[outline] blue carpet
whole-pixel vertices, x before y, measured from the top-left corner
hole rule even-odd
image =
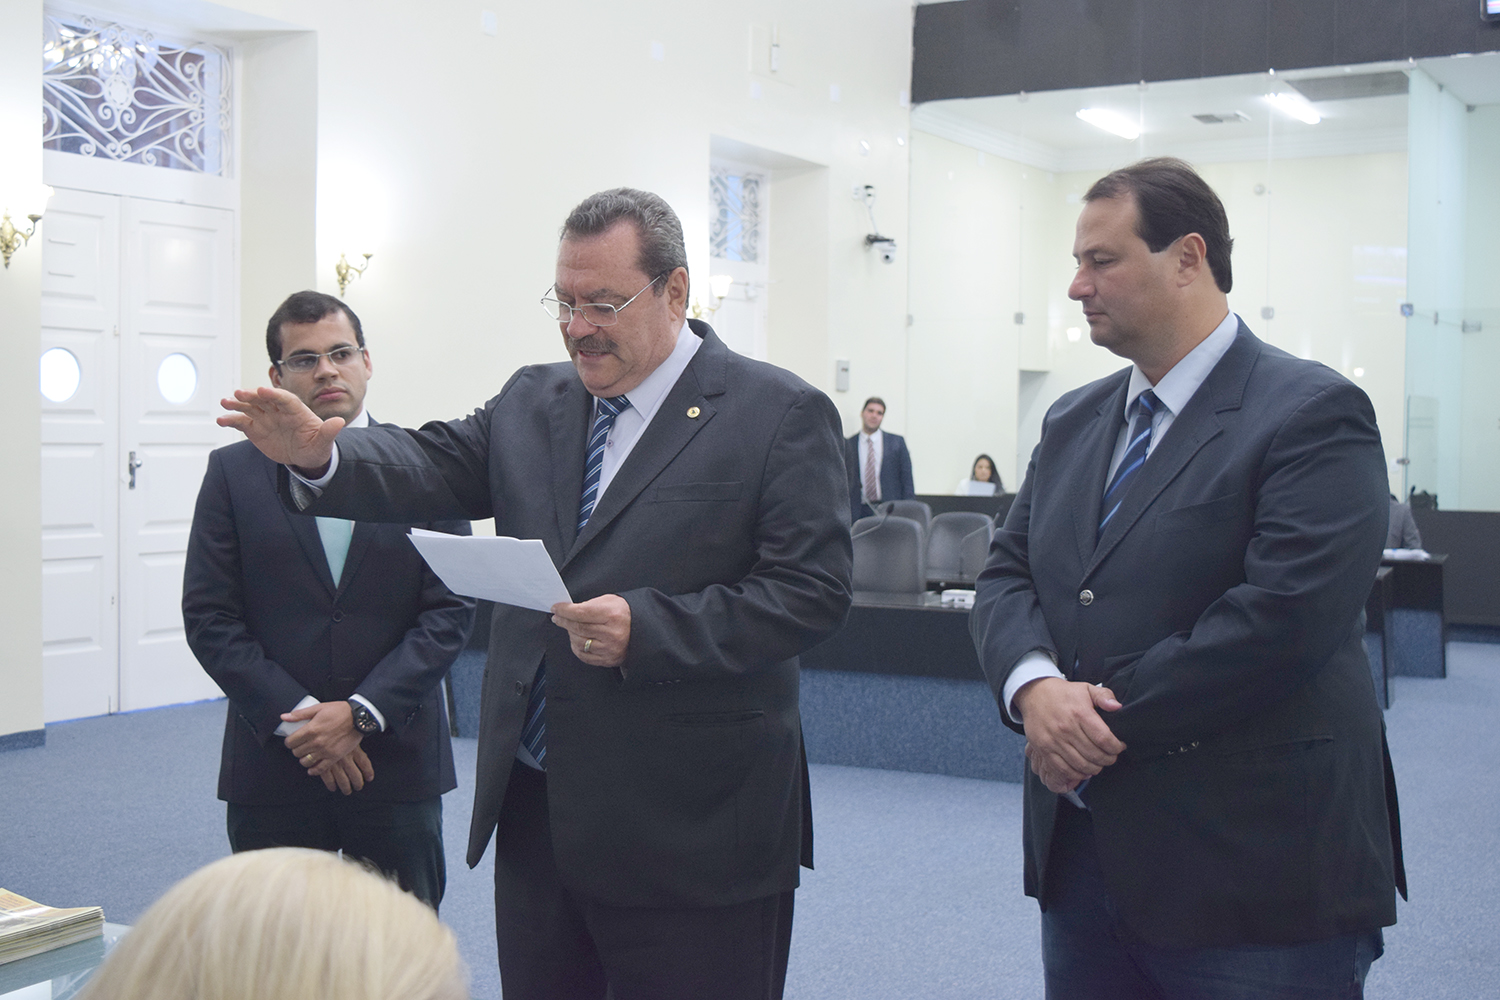
[[[818,864],[800,890],[787,995],[792,1000],[1032,1000],[1042,995],[1035,903],[1021,895],[1020,787],[1004,782],[828,765],[812,766]],[[54,905],[100,904],[111,921],[130,923],[175,880],[226,853],[222,805],[214,797],[224,703],[217,701],[48,726],[45,746],[0,753],[0,885]],[[1398,677],[1387,722],[1399,782],[1412,901],[1399,904],[1400,923],[1386,932],[1387,954],[1373,967],[1366,993],[1373,1000],[1472,1000],[1500,993],[1500,743],[1500,646],[1450,643],[1447,679]],[[441,916],[453,927],[471,971],[475,998],[499,998],[492,911],[492,868],[489,857],[473,872],[463,866],[475,757],[473,739],[454,740],[460,787],[444,799],[449,882]]]

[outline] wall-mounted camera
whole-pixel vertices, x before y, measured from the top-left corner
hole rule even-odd
[[[880,234],[873,213],[873,207],[877,192],[873,185],[855,186],[853,193],[855,199],[861,201],[867,208],[872,232],[864,238],[867,249],[876,249],[884,263],[891,264],[895,262],[897,247],[896,240]]]
[[[891,264],[895,262],[897,250],[897,244],[895,240],[875,233],[865,236],[865,242],[868,247],[877,251],[884,263]]]

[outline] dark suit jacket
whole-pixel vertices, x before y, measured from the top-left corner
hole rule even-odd
[[[455,773],[440,680],[463,647],[473,622],[473,601],[452,595],[431,572],[405,536],[407,525],[357,523],[354,529],[340,582],[333,581],[315,521],[287,512],[276,496],[276,466],[245,441],[213,451],[198,498],[187,551],[182,604],[188,644],[229,699],[218,792],[220,799],[241,804],[281,804],[316,801],[330,794],[319,779],[309,776],[274,733],[282,715],[309,693],[321,701],[344,699],[357,692],[375,705],[385,718],[386,731],[366,736],[361,744],[375,768],[375,779],[356,795],[380,801],[414,801],[437,796],[455,787]],[[422,525],[450,533],[469,534],[467,522]]]
[[[881,489],[881,501],[912,499],[915,495],[911,463],[908,449],[902,436],[883,431],[883,445],[879,477]],[[859,432],[844,441],[844,459],[847,477],[852,522],[868,512],[863,497],[863,470],[859,460],[858,440],[860,436]]]
[[[374,519],[494,516],[497,534],[542,539],[575,601],[618,593],[632,608],[626,662],[617,670],[583,664],[572,655],[567,633],[541,612],[497,604],[483,686],[476,788],[468,861],[476,865],[497,825],[535,671],[547,661],[547,785],[554,853],[561,878],[573,891],[612,906],[722,906],[790,890],[798,884],[798,863],[811,861],[811,820],[798,708],[798,655],[842,625],[850,601],[851,543],[845,517],[838,414],[828,397],[787,372],[735,355],[701,322],[691,323],[704,342],[622,465],[581,534],[576,531],[592,400],[569,363],[523,367],[490,402],[467,418],[407,432],[386,428],[341,433],[339,470],[308,512]]]
[[[1242,323],[1235,341],[1152,452],[1097,546],[1095,540],[1107,468],[1122,420],[1129,369],[1064,395],[1049,411],[1023,487],[993,544],[970,621],[982,664],[997,698],[1016,661],[1033,648],[1049,651],[1073,679],[1107,684],[1124,706],[1104,720],[1129,749],[1086,788],[1102,870],[1123,920],[1146,941],[1175,946],[1302,942],[1395,923],[1394,884],[1404,886],[1394,785],[1362,636],[1362,610],[1377,569],[1387,521],[1385,465],[1373,410],[1365,394],[1336,373],[1261,343]],[[1044,900],[1056,810],[1071,807],[1028,773],[1025,798],[1025,891]]]

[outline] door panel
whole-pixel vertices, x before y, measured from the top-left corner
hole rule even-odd
[[[121,587],[132,598],[121,607],[120,696],[125,711],[221,695],[186,647],[179,608],[183,563],[194,503],[210,450],[232,440],[232,435],[215,425],[219,399],[229,394],[234,384],[235,320],[233,215],[229,211],[125,198],[123,219],[125,238],[121,316],[123,365],[120,418],[122,456],[136,455],[135,483],[121,490]]]
[[[118,362],[119,198],[57,188],[48,210],[42,251],[41,352],[59,348],[69,351],[78,366],[78,388],[64,400],[41,398],[41,496],[44,716],[46,722],[107,713],[118,707],[118,639],[116,589],[118,578]]]

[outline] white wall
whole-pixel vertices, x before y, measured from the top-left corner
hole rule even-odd
[[[923,411],[914,414],[913,451],[920,487],[946,493],[972,456],[991,440],[1007,486],[1016,488],[1047,408],[1061,393],[1124,367],[1126,362],[1091,343],[1079,306],[1066,297],[1073,270],[1071,246],[1082,195],[1101,172],[1050,174],[918,132],[913,136],[912,207],[914,343],[939,347],[912,372]],[[1394,491],[1399,490],[1405,337],[1399,306],[1405,297],[1407,191],[1405,157],[1397,152],[1203,165],[1199,170],[1224,201],[1235,243],[1230,304],[1258,336],[1290,352],[1320,361],[1356,380],[1372,398],[1386,444]],[[939,454],[958,469],[924,479],[920,465],[924,454]],[[978,303],[994,303],[983,325],[976,320]],[[1012,313],[1024,310],[1025,325],[1015,326]],[[1262,319],[1262,306],[1274,307],[1274,320]]]
[[[40,487],[40,417],[37,361],[40,331],[41,230],[37,236],[14,256],[8,269],[0,270],[0,340],[7,362],[0,366],[0,398],[3,402],[5,434],[0,435],[0,468],[5,469],[5,487],[0,492],[0,736],[42,729]],[[39,141],[41,4],[8,1],[0,5],[0,202],[22,217],[16,220],[25,228],[24,210],[12,200],[26,197],[41,184],[41,150]]]

